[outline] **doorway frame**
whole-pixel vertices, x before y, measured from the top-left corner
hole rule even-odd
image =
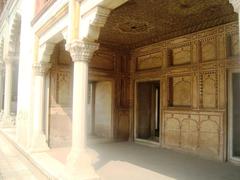
[[[233,146],[232,142],[233,134],[232,136],[233,128],[232,129],[233,122],[233,114],[232,116],[233,110],[232,105],[233,101],[232,86],[232,75],[235,73],[239,73],[240,75],[240,69],[230,69],[228,72],[228,124],[227,122],[228,128],[228,146],[228,160],[233,163],[240,165],[240,157],[234,157],[232,151]]]
[[[98,82],[110,82],[111,84],[111,96],[112,100],[111,105],[111,129],[110,136],[109,140],[114,140],[115,138],[116,122],[115,123],[116,117],[114,111],[115,113],[115,86],[116,82],[115,82],[114,78],[111,78],[99,76],[94,76],[90,74],[89,73],[88,82],[89,84],[92,81],[97,83]],[[95,118],[95,114],[94,117]],[[93,120],[95,121],[95,119]]]
[[[161,146],[161,141],[162,137],[161,133],[162,133],[162,98],[162,90],[161,86],[162,82],[161,78],[152,78],[150,79],[139,79],[135,80],[134,85],[134,127],[133,125],[134,129],[134,142],[141,144],[144,144],[154,146]],[[158,141],[144,140],[146,139],[137,138],[137,134],[138,116],[138,91],[137,87],[138,83],[149,82],[154,82],[158,81],[159,83],[160,88],[159,89],[159,118],[160,116],[159,125],[159,134]]]

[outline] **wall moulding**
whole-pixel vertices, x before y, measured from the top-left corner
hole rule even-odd
[[[55,26],[54,25],[62,19],[64,19],[62,18],[68,14],[68,6],[66,5],[64,6],[60,9],[60,10],[56,12],[55,16],[51,18],[39,27],[37,29],[35,34],[40,38],[43,34],[51,28]],[[66,25],[67,27],[67,24]]]

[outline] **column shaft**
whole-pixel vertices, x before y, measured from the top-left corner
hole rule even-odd
[[[86,123],[87,103],[87,93],[88,87],[87,89],[88,81],[88,63],[83,61],[77,61],[75,62],[74,63],[74,72],[73,93],[73,106],[72,125],[73,129],[72,130],[72,150],[75,151],[82,151],[85,149],[86,143]]]
[[[3,85],[4,81],[4,78],[3,80],[4,76],[4,73],[2,65],[0,63],[1,68],[0,66],[0,111],[4,110],[3,109],[3,104],[4,100],[3,102],[4,98],[3,96],[4,92],[4,83]]]
[[[95,180],[99,179],[98,175],[96,174],[94,169],[92,165],[92,159],[91,155],[87,152],[86,143],[86,136],[87,130],[86,126],[87,116],[87,108],[88,86],[88,64],[91,59],[94,52],[98,47],[98,44],[94,43],[87,42],[81,41],[76,41],[68,44],[68,48],[70,52],[72,59],[74,63],[73,98],[72,124],[72,145],[70,154],[68,155],[67,164],[68,179],[82,179]]]
[[[14,59],[12,58],[8,58],[10,59],[5,60],[5,81],[4,98],[4,110],[2,118],[1,127],[13,127],[14,125],[14,117],[12,116],[11,115],[12,95],[13,77],[13,67]]]
[[[4,115],[6,116],[10,116],[11,112],[11,106],[12,90],[12,77],[13,79],[12,74],[13,76],[12,68],[12,64],[10,63],[6,63],[6,69],[5,67],[6,72],[5,77],[5,88],[4,105]]]
[[[34,114],[33,129],[34,133],[38,133],[36,134],[42,133],[43,115],[44,111],[43,108],[44,110],[43,104],[44,106],[44,89],[45,85],[44,76],[35,76],[35,85],[34,92],[36,99],[35,97],[34,104]]]
[[[39,63],[33,65],[33,69],[35,74],[34,79],[34,93],[33,118],[33,133],[30,147],[30,151],[32,152],[36,152],[45,151],[49,149],[46,141],[46,138],[43,132],[43,123],[45,115],[44,116],[45,110],[45,88],[46,80],[45,82],[46,77],[46,73],[49,69],[51,64],[47,63]]]

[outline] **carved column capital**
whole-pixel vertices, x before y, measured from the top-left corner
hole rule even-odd
[[[39,76],[43,76],[48,72],[51,67],[51,63],[43,62],[39,62],[41,63],[36,63],[32,65],[33,70],[34,74]]]
[[[240,0],[229,0],[229,1],[232,5],[234,9],[235,12],[238,13],[239,13],[240,7]]]
[[[99,45],[100,44],[92,42],[84,41],[77,40],[67,44],[66,46],[66,50],[69,51],[73,62],[80,61],[89,62],[91,59],[95,51],[98,49]]]

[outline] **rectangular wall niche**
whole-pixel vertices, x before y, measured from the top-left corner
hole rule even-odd
[[[200,102],[201,108],[217,108],[218,102],[218,83],[217,72],[213,71],[209,71],[211,72],[201,72],[200,75]]]
[[[237,33],[233,33],[235,34],[228,34],[227,37],[227,56],[230,57],[238,56],[239,54],[239,37]]]
[[[168,103],[169,101],[169,106],[174,106],[187,107],[191,107],[192,87],[192,80],[191,76],[182,76],[180,77],[170,77],[169,80],[169,98]]]
[[[159,52],[147,55],[141,56],[137,58],[137,70],[145,70],[150,69],[161,68],[163,60],[163,52],[161,51]]]
[[[215,37],[211,37],[201,40],[201,53],[202,51],[201,55],[202,59],[201,58],[202,62],[203,62],[216,60],[217,58],[217,42]]]
[[[184,46],[175,48],[169,50],[169,58],[168,63],[169,61],[169,66],[183,65],[190,64],[191,62],[191,47],[190,45],[186,45],[188,46]]]

